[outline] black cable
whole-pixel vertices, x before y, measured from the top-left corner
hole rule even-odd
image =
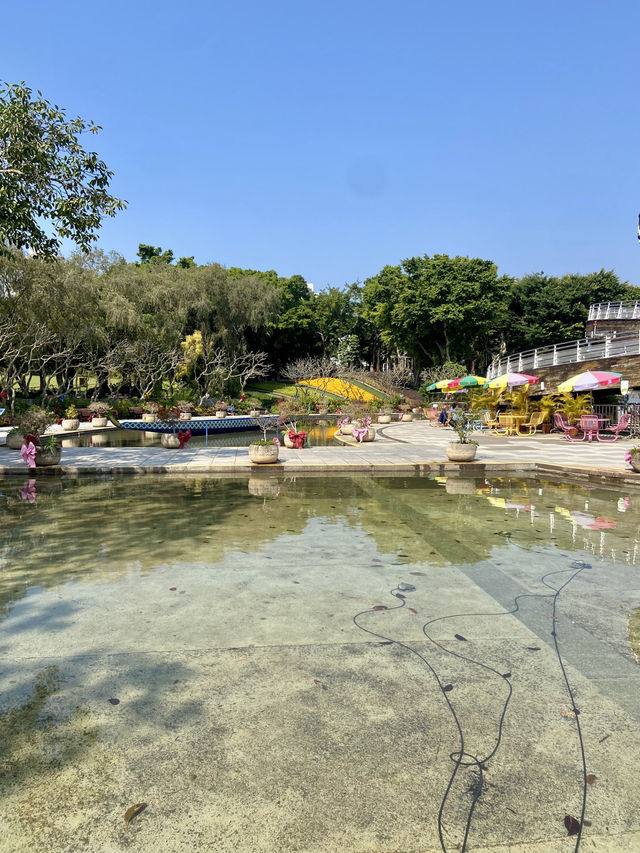
[[[435,669],[424,655],[405,643],[364,627],[358,620],[363,615],[376,612],[382,608],[378,607],[361,611],[353,617],[354,624],[361,630],[388,643],[392,643],[412,653],[425,664],[435,679],[447,705],[458,732],[460,749],[449,754],[454,767],[445,790],[438,813],[438,832],[441,849],[447,853],[443,832],[443,813],[455,779],[461,767],[476,767],[479,774],[478,780],[469,792],[473,794],[466,821],[461,853],[465,853],[475,807],[483,791],[485,765],[497,752],[501,744],[504,722],[513,690],[510,680],[511,673],[505,674],[486,664],[447,648],[430,636],[426,628],[438,622],[456,618],[513,615],[520,610],[520,600],[526,598],[553,598],[552,621],[552,633],[555,651],[569,696],[576,723],[583,769],[583,787],[581,812],[574,853],[578,853],[581,840],[586,803],[587,782],[586,763],[582,733],[579,720],[579,711],[576,707],[574,697],[559,650],[556,627],[557,601],[561,592],[579,574],[590,567],[587,563],[575,562],[570,568],[546,573],[539,580],[553,593],[522,593],[514,598],[514,607],[510,610],[488,613],[484,612],[452,614],[429,620],[423,624],[422,631],[429,641],[446,653],[497,675],[508,685],[508,693],[503,705],[498,724],[498,734],[494,748],[482,759],[466,751],[463,728],[448,695],[451,686],[443,685]],[[388,611],[400,609],[407,605],[403,592],[415,591],[414,585],[402,583],[388,592],[401,602],[393,607],[383,607]],[[573,569],[571,576],[558,588],[548,583],[547,579],[558,574],[563,574]]]

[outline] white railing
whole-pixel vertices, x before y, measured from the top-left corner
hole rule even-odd
[[[559,365],[582,362],[597,359],[606,359],[628,355],[640,355],[640,330],[621,334],[610,334],[596,338],[587,338],[541,347],[502,357],[489,366],[486,376],[491,379],[508,372],[518,372],[531,373],[537,369]]]
[[[614,319],[640,319],[640,300],[634,301],[607,302],[592,304],[589,309],[588,319],[591,321]]]

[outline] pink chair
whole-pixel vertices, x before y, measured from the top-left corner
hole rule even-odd
[[[613,432],[613,438],[603,438],[598,434],[598,441],[605,443],[614,443],[619,437],[620,433],[629,426],[630,418],[630,413],[623,413],[620,417],[619,421],[617,424],[604,428],[606,432]]]
[[[576,427],[568,422],[563,414],[557,411],[554,415],[554,420],[556,427],[564,432],[565,438],[569,441],[576,442],[583,441],[585,437],[584,435],[580,438],[575,438],[571,437],[570,432],[578,429]]]

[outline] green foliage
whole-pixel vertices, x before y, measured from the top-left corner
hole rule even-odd
[[[584,336],[589,305],[594,303],[638,298],[636,289],[626,283],[622,283],[614,272],[602,270],[588,275],[569,274],[560,278],[539,273],[525,276],[512,285],[508,308],[509,321],[503,329],[507,351],[517,351],[580,338]]]
[[[591,393],[573,395],[570,391],[552,395],[557,410],[563,413],[570,423],[575,423],[583,414],[589,414],[593,412],[593,398]]]
[[[56,417],[53,413],[46,411],[39,407],[35,406],[31,406],[19,416],[18,422],[21,432],[24,434],[32,433],[38,435],[44,432],[46,428],[56,421]]]
[[[24,83],[4,85],[0,93],[0,251],[7,246],[33,250],[37,255],[50,258],[57,256],[63,238],[70,238],[85,252],[97,238],[97,232],[103,216],[113,216],[127,205],[107,192],[112,174],[96,153],[84,150],[79,139],[85,133],[98,133],[100,127],[79,117],[68,120],[64,111],[43,98],[41,92],[34,93]],[[53,236],[45,232],[44,223],[53,225]]]
[[[75,405],[71,404],[66,408],[65,413],[66,418],[70,419],[74,419],[78,418],[78,410]]]
[[[50,452],[54,451],[58,449],[59,445],[57,438],[53,434],[41,439],[39,447],[43,450]]]

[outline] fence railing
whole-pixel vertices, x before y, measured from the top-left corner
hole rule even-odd
[[[609,334],[596,338],[582,338],[578,340],[545,346],[502,357],[490,365],[487,371],[487,377],[492,378],[508,372],[521,372],[530,373],[541,368],[601,359],[640,354],[640,330],[621,334]]]
[[[590,320],[625,319],[640,319],[640,300],[634,301],[625,301],[596,303],[590,306],[588,318]]]
[[[598,403],[594,404],[594,412],[609,419],[609,425],[614,425],[618,423],[623,413],[630,413],[630,419],[628,431],[634,438],[640,436],[640,403],[601,404]]]

